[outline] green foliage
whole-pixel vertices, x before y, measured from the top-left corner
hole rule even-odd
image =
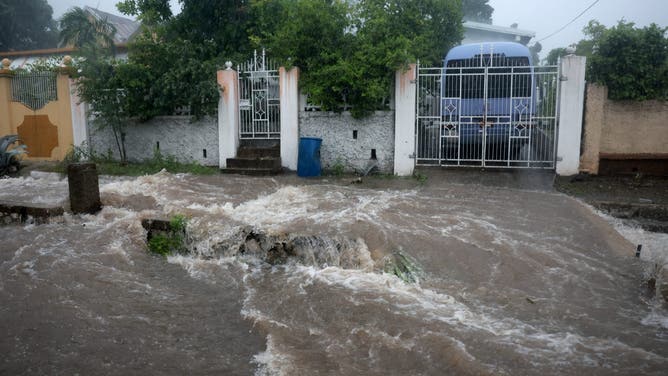
[[[642,29],[634,27],[634,24],[621,21],[617,25],[603,32],[599,38],[595,40],[595,47],[588,64],[589,80],[607,85],[610,99],[629,99],[636,100],[659,99],[668,99],[668,40],[666,36],[666,29],[653,24]]]
[[[109,53],[113,52],[114,44],[113,37],[116,32],[116,28],[106,20],[102,20],[95,17],[80,7],[74,7],[65,13],[60,20],[60,45],[69,45],[79,48],[94,46],[98,46],[105,49],[109,49]]]
[[[417,2],[406,0],[366,0],[355,2],[316,0],[284,0],[280,1],[258,0],[251,2],[253,24],[250,38],[256,47],[266,46],[271,55],[287,66],[298,66],[302,72],[302,89],[307,93],[312,103],[321,105],[323,109],[338,111],[350,104],[353,117],[361,117],[377,109],[386,108],[390,96],[394,73],[398,69],[406,68],[409,63],[419,59],[426,64],[434,64],[441,60],[444,53],[461,39],[461,6],[459,0],[433,0]]]
[[[219,172],[218,168],[203,166],[198,163],[194,162],[185,163],[177,161],[174,156],[164,156],[158,151],[154,151],[154,157],[141,163],[120,163],[114,160],[111,150],[104,154],[95,153],[85,146],[80,147],[72,146],[63,161],[58,164],[54,170],[56,172],[65,173],[67,169],[67,164],[85,161],[96,163],[98,172],[103,175],[139,176],[155,174],[163,170],[172,173],[187,173],[197,175],[211,175]]]
[[[396,251],[390,257],[386,257],[384,271],[387,273],[392,274],[399,278],[406,283],[415,283],[419,281],[419,277],[423,272],[417,261],[410,256],[401,251]]]
[[[428,179],[428,176],[417,171],[413,173],[413,178],[416,180],[421,184],[425,184]]]
[[[39,49],[55,47],[57,43],[57,27],[56,22],[52,19],[53,10],[46,0],[25,0],[21,1],[9,0],[0,0],[0,51],[9,51]]]
[[[341,176],[343,175],[345,171],[345,167],[341,160],[339,159],[337,159],[335,164],[332,167],[331,171],[332,175],[337,176]]]
[[[659,99],[668,99],[668,39],[666,35],[667,28],[661,28],[655,24],[642,28],[638,28],[631,22],[620,21],[615,27],[607,28],[593,19],[583,30],[586,37],[575,45],[575,54],[587,57],[587,76],[589,81],[603,84],[608,87],[609,98],[619,100],[625,99],[636,100]],[[566,54],[564,48],[551,50],[547,58],[548,65],[556,63],[557,58]]]
[[[154,25],[169,20],[172,16],[172,15],[168,0],[123,0],[116,4],[117,9],[124,14],[138,17],[142,23],[149,25]]]
[[[560,58],[565,56],[568,54],[566,48],[560,47],[561,48],[556,48],[551,50],[548,54],[545,60],[546,64],[549,65],[557,65]]]
[[[187,224],[187,220],[185,216],[177,214],[170,219],[170,229],[166,233],[153,235],[148,242],[148,247],[150,252],[164,256],[171,254],[184,252],[186,250],[185,243],[185,232]]]
[[[490,24],[492,23],[492,16],[494,9],[488,4],[489,0],[462,0],[463,16],[464,20],[471,21],[480,22]]]

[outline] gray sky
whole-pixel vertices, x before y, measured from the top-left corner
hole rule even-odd
[[[634,22],[640,26],[646,26],[653,22],[663,27],[668,26],[668,0],[598,0],[600,1],[577,20],[557,34],[541,42],[543,49],[540,57],[545,57],[551,48],[567,46],[578,41],[583,38],[582,29],[591,19],[595,19],[607,26],[613,26],[621,19]],[[537,32],[534,42],[547,36],[568,23],[577,15],[589,6],[595,0],[490,0],[489,4],[495,9],[493,16],[494,25],[509,26],[513,23],[518,23],[519,28]],[[54,10],[54,18],[59,18],[69,7],[89,5],[114,14],[120,14],[115,7],[117,0],[47,0]],[[177,9],[178,0],[170,0],[173,10]]]
[[[601,0],[574,22],[562,31],[552,37],[540,42],[544,46],[540,57],[545,57],[552,48],[564,47],[583,39],[582,29],[592,18],[609,27],[613,26],[622,18],[639,26],[644,26],[655,23],[663,27],[668,26],[668,0]],[[536,35],[532,42],[542,39],[565,25],[595,1],[593,0],[490,0],[489,4],[494,8],[493,23],[502,26],[509,26],[513,23],[518,23],[518,28],[535,31]]]

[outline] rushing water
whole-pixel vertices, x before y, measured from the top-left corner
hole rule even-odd
[[[443,182],[405,188],[390,180],[383,189],[293,178],[197,177],[163,173],[133,179],[103,178],[100,183],[104,209],[98,215],[66,216],[44,225],[0,226],[0,353],[0,374],[268,374],[298,375],[345,374],[521,375],[526,374],[663,375],[668,367],[668,314],[665,306],[644,288],[650,258],[659,259],[668,253],[666,238],[617,224],[618,229],[583,204],[564,195],[547,192]],[[163,258],[146,253],[141,218],[166,217],[176,214],[186,214],[192,255]],[[272,267],[252,254],[230,252],[249,228],[276,237],[304,236],[300,257]],[[0,199],[40,203],[67,203],[67,183],[49,174],[0,181]],[[399,251],[421,267],[417,283],[408,283],[382,270],[384,262]],[[634,258],[635,243],[646,243],[645,260]]]

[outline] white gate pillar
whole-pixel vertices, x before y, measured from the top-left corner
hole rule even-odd
[[[395,74],[395,135],[394,174],[401,176],[409,176],[413,174],[415,163],[415,127],[416,105],[416,64],[410,64],[408,70],[404,72],[398,70]]]
[[[219,168],[227,168],[226,162],[227,158],[235,158],[239,143],[239,89],[238,72],[231,69],[231,62],[226,62],[226,69],[217,71],[217,81],[220,91],[220,96],[218,108]]]
[[[279,67],[280,103],[280,122],[281,126],[280,139],[280,150],[282,166],[291,170],[297,170],[298,162],[299,122],[299,90],[298,86],[299,74],[299,69],[294,67],[288,71],[283,67]]]
[[[82,147],[88,140],[87,107],[86,103],[81,100],[78,94],[77,84],[76,80],[69,78],[70,106],[72,120],[73,142],[74,147]],[[89,149],[92,145],[87,145]]]
[[[585,86],[585,78],[586,58],[582,56],[569,55],[561,58],[561,74],[559,106],[559,127],[556,172],[559,175],[574,175],[579,173],[580,150],[582,130]]]

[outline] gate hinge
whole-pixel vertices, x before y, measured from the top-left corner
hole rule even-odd
[[[416,154],[414,153],[410,154],[407,156],[411,159],[415,159],[416,158]]]
[[[415,79],[411,79],[410,82],[412,84],[414,84],[418,81]]]
[[[560,75],[559,80],[562,81],[568,81],[568,77],[564,75]]]

